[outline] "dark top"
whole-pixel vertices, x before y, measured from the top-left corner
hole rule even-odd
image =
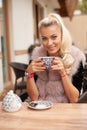
[[[81,92],[83,80],[84,72],[84,70],[82,62],[80,62],[78,70],[76,74],[72,76],[74,77],[73,78],[72,82],[75,87],[80,91],[78,92]]]

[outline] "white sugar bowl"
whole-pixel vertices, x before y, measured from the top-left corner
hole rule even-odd
[[[19,96],[13,93],[13,90],[10,90],[4,98],[2,102],[2,106],[5,111],[12,112],[18,111],[22,106],[22,102]]]

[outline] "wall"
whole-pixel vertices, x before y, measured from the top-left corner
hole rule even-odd
[[[11,40],[12,45],[11,46],[11,50],[15,50],[12,52],[12,60],[23,62],[29,62],[26,59],[28,58],[26,54],[24,55],[25,54],[21,55],[17,55],[19,56],[13,54],[14,51],[21,50],[27,50],[27,49],[31,43],[32,45],[34,41],[34,37],[33,39],[34,35],[33,28],[34,27],[33,22],[33,11],[32,6],[33,8],[32,1],[30,0],[10,0],[10,6],[9,11],[11,11],[10,14],[10,24],[11,22],[10,26],[11,24],[10,28]],[[21,57],[22,55],[22,59]]]
[[[29,62],[29,58],[28,54],[25,53],[25,54],[16,55],[15,52],[16,51],[27,50],[30,45],[34,43],[34,30],[33,26],[34,28],[33,22],[34,24],[33,19],[33,0],[8,0],[8,13],[9,13],[8,17],[9,21],[8,20],[9,24],[10,29],[9,27],[10,33],[9,31],[10,35],[10,39],[11,61],[16,61],[20,62],[27,63]],[[0,60],[0,92],[2,91],[4,87],[3,85],[3,81],[2,64],[2,57]],[[14,73],[12,73],[13,81],[14,83]],[[0,42],[0,53],[1,51],[1,40]]]
[[[19,51],[27,50],[30,45],[34,43],[34,27],[33,22],[34,24],[33,19],[33,0],[10,0],[8,1],[9,11],[9,18],[10,34],[10,41],[11,45],[10,43],[11,57],[11,61],[14,61],[24,63],[29,63],[29,58],[28,54],[22,54],[16,55],[15,52],[17,51],[21,52]],[[15,76],[13,72],[12,70],[12,76],[13,82],[14,84]]]
[[[75,41],[76,46],[77,46],[85,52],[87,49],[87,15],[82,15],[78,16],[74,16],[72,20],[71,19],[71,22],[69,18],[64,18],[65,25],[66,25],[70,32],[72,36],[74,43]]]
[[[33,22],[34,24],[33,19],[33,9],[32,9],[33,7],[32,2],[34,1],[30,0],[10,0],[9,6],[9,10],[10,16],[9,15],[10,21],[10,32],[11,38],[10,36],[11,40],[11,61],[14,61],[24,63],[29,63],[29,58],[28,54],[15,55],[15,51],[27,50],[30,45],[34,43],[34,31],[33,26],[34,28]],[[13,84],[14,82],[14,73],[12,73],[13,75]]]

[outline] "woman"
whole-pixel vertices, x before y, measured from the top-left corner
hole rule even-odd
[[[62,103],[74,103],[78,101],[79,94],[81,87],[82,81],[82,75],[83,67],[85,60],[84,54],[78,49],[76,47],[72,46],[72,41],[69,32],[65,26],[60,16],[56,14],[52,13],[47,17],[40,21],[39,26],[40,38],[41,42],[41,46],[35,48],[32,54],[32,62],[31,62],[26,70],[27,73],[28,71],[27,82],[27,89],[29,96],[31,100],[49,100],[53,102]],[[41,60],[41,57],[45,57],[43,56],[47,56],[49,57],[53,56],[54,57],[53,64],[51,67],[52,68],[48,71]],[[37,79],[36,82],[34,78],[35,76],[33,75],[37,75]],[[81,79],[79,82],[80,83],[77,83],[78,79]],[[81,86],[76,86],[76,84],[78,84]],[[79,77],[78,75],[79,73]]]

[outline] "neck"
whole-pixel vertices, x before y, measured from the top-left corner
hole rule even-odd
[[[54,54],[49,54],[47,51],[47,56],[59,56],[59,52],[58,52]]]

